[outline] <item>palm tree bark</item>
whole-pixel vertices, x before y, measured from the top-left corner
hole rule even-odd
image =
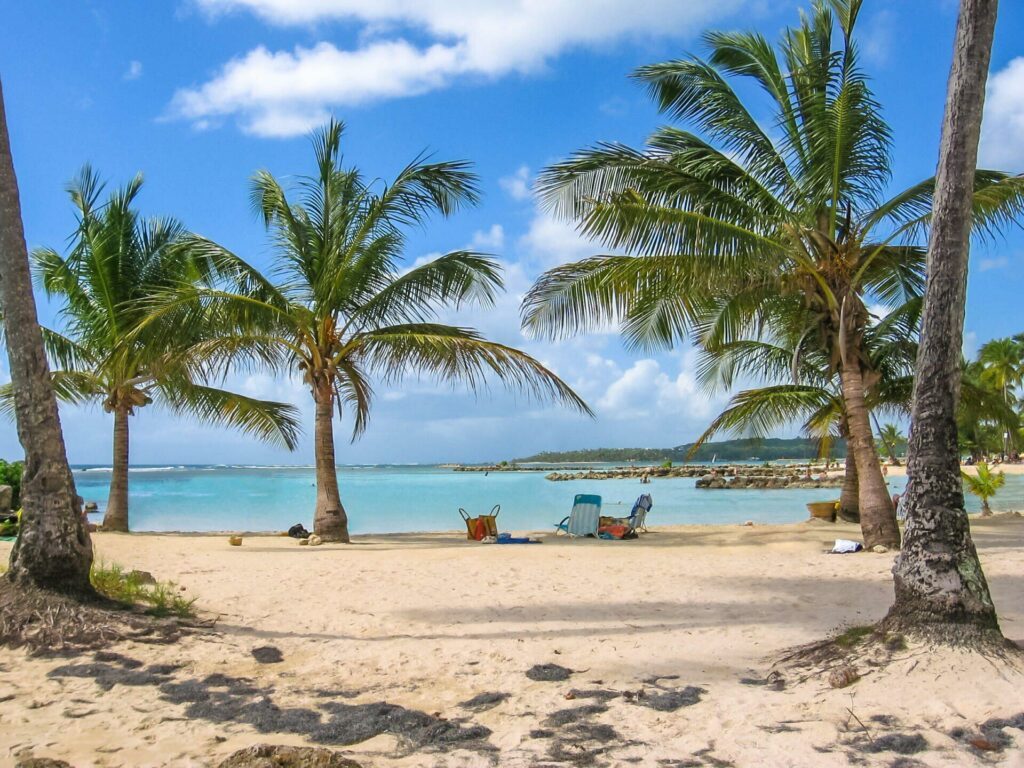
[[[859,504],[860,522],[866,550],[880,545],[888,548],[898,548],[900,544],[900,535],[892,502],[882,472],[874,442],[869,410],[866,404],[862,372],[855,355],[849,354],[841,369],[841,382],[849,434],[847,450],[853,454],[859,487]]]
[[[111,481],[106,509],[103,520],[103,529],[108,531],[129,532],[128,502],[129,434],[129,415],[127,406],[118,405],[114,409],[113,452]]]
[[[8,578],[16,583],[30,584],[68,594],[91,595],[89,576],[93,555],[92,546],[67,459],[58,410],[38,322],[20,208],[18,188],[7,129],[2,90],[0,84],[0,309],[3,313],[19,440],[26,452],[21,494],[23,512],[19,535],[11,554]]]
[[[845,474],[840,499],[840,505],[838,516],[845,521],[859,523],[860,519],[859,508],[859,486],[855,459],[854,459],[852,449],[847,451],[845,462]]]
[[[996,612],[972,538],[964,503],[957,445],[956,409],[959,398],[962,345],[971,222],[971,202],[986,83],[997,12],[997,0],[962,0],[942,131],[927,266],[927,279],[920,345],[917,360],[908,457],[907,517],[905,545],[894,566],[895,600],[885,623],[939,642],[962,644],[1002,643]]]
[[[329,384],[314,386],[315,412],[315,454],[317,495],[314,519],[314,532],[326,541],[349,542],[347,515],[340,499],[334,448],[333,421],[333,392]]]

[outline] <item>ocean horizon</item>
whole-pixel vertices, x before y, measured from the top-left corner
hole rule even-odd
[[[608,515],[625,516],[640,493],[651,493],[655,502],[649,525],[771,523],[797,522],[808,518],[806,503],[838,498],[838,489],[696,490],[694,478],[656,478],[647,486],[635,479],[546,481],[546,470],[507,472],[454,472],[449,464],[358,464],[337,467],[341,493],[353,534],[462,531],[461,506],[472,516],[489,512],[495,504],[500,505],[499,526],[504,531],[533,531],[551,528],[569,512],[576,493],[601,494]],[[131,529],[152,532],[282,531],[299,522],[311,529],[315,494],[315,469],[308,465],[165,464],[131,466],[129,473]],[[110,465],[73,465],[77,493],[100,508],[91,518],[98,522],[106,505],[110,474]],[[1024,508],[1024,476],[1010,475],[993,504],[997,510]],[[904,477],[888,477],[892,493],[904,491]],[[618,466],[622,463],[566,462],[564,466]],[[968,511],[981,509],[975,498],[967,496]]]

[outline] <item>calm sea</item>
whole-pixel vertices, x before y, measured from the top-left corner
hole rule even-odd
[[[456,472],[437,466],[352,466],[338,469],[341,492],[353,533],[376,533],[461,530],[463,526],[458,510],[463,506],[472,516],[488,512],[496,503],[501,505],[499,521],[502,531],[533,531],[552,527],[569,512],[575,493],[599,493],[610,515],[626,515],[640,492],[652,493],[655,504],[648,520],[651,525],[739,523],[748,520],[769,524],[807,519],[806,502],[836,498],[838,490],[752,490],[720,491],[695,489],[693,479],[656,479],[646,486],[635,480],[550,482],[544,479],[544,472],[516,472],[496,473]],[[139,531],[280,531],[300,522],[311,529],[315,491],[312,467],[208,466],[171,466],[167,467],[133,467],[130,471],[130,506],[132,529]],[[75,468],[77,491],[88,501],[97,501],[102,512],[106,502],[110,475],[109,467]],[[994,504],[995,509],[1024,509],[1024,476],[1009,476]],[[893,492],[903,491],[904,478],[889,478]],[[970,498],[969,508],[977,510],[976,499]]]

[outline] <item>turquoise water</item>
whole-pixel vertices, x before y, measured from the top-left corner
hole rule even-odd
[[[494,504],[502,505],[499,520],[501,530],[520,531],[548,529],[569,512],[575,493],[599,493],[610,515],[626,515],[640,492],[652,493],[655,505],[649,519],[650,525],[736,523],[751,520],[769,524],[807,519],[806,502],[837,498],[838,490],[752,490],[720,491],[695,489],[693,479],[654,479],[650,485],[641,485],[638,480],[614,480],[553,482],[545,480],[543,472],[476,473],[424,466],[339,467],[339,483],[353,533],[376,533],[461,530],[460,506],[474,516],[489,511]],[[192,466],[188,467],[140,467],[130,470],[130,505],[132,528],[138,531],[280,531],[300,522],[311,528],[315,491],[312,467],[254,467]],[[75,470],[77,490],[87,501],[96,501],[103,512],[111,473],[105,468]],[[1024,509],[1024,477],[1009,476],[994,508]],[[893,492],[903,491],[904,478],[889,478]],[[971,497],[968,507],[976,511],[978,503]]]

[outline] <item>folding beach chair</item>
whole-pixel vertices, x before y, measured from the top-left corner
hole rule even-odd
[[[640,532],[640,531],[647,532],[646,516],[653,506],[653,500],[650,494],[641,494],[634,504],[630,515],[626,520],[627,525],[629,525],[631,531]]]
[[[601,497],[596,495],[580,494],[575,497],[574,504],[570,514],[557,525],[555,533],[566,532],[570,537],[597,536],[600,523]]]

